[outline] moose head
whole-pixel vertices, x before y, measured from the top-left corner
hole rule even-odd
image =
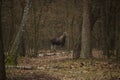
[[[55,49],[55,46],[59,46],[63,47],[65,44],[66,40],[67,32],[64,32],[61,36],[53,38],[52,40],[51,38],[51,45],[52,43],[51,49]]]

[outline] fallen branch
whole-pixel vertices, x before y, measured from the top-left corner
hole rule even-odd
[[[18,66],[12,65],[8,65],[7,67],[6,65],[6,69],[11,69],[11,68],[15,69],[19,69],[30,70],[35,69],[31,66]]]

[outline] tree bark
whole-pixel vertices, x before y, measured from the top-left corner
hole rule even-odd
[[[79,40],[75,43],[75,48],[73,50],[73,59],[78,59],[80,57],[81,45],[81,38],[79,36]]]
[[[91,0],[83,0],[84,5],[83,6],[83,19],[82,32],[81,46],[81,56],[80,54],[81,58],[90,58],[92,56],[91,47],[91,30],[90,32],[91,28],[91,24],[90,17],[91,17],[90,13],[91,9],[90,11],[91,7],[90,3],[91,1]]]
[[[6,80],[6,76],[5,67],[5,59],[4,50],[3,43],[2,30],[2,21],[1,16],[2,18],[1,14],[2,10],[2,0],[0,0],[0,80]]]
[[[103,36],[102,34],[103,38],[103,55],[106,55],[109,59],[113,54],[114,56],[115,45],[115,41],[116,37],[115,34],[116,28],[115,30],[116,26],[116,8],[114,7],[115,5],[115,1],[109,0],[107,1],[103,1],[102,10],[103,24],[103,31],[102,29],[103,33],[102,31]]]
[[[116,55],[116,59],[119,64],[120,62],[120,27],[119,22],[120,18],[120,14],[115,15],[118,16],[116,18],[116,22],[115,35],[115,43]],[[118,6],[117,5],[117,7],[118,7]],[[120,7],[120,6],[119,5],[119,7]]]

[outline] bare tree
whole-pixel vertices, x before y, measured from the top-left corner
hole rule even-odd
[[[9,64],[15,64],[16,62],[17,56],[16,51],[18,47],[20,42],[20,38],[23,38],[20,36],[23,36],[23,29],[25,25],[28,18],[29,9],[30,9],[31,0],[26,0],[26,5],[24,9],[23,16],[21,21],[19,30],[14,41],[9,54],[8,61]]]
[[[2,21],[1,16],[2,18],[1,14],[2,4],[2,0],[0,0],[0,80],[5,80],[6,78],[5,65],[5,60],[4,62],[5,58],[4,51],[3,43],[2,30]]]
[[[90,16],[91,11],[90,13],[91,9],[91,4],[90,6],[91,0],[83,0],[83,5],[84,3],[83,8],[83,21],[82,30],[82,34],[81,38],[82,36],[81,43],[81,58],[90,58],[92,56],[91,49],[91,23],[90,19],[91,15]]]

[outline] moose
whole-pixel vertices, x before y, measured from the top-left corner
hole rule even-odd
[[[61,36],[57,37],[51,39],[51,49],[54,49],[55,51],[55,46],[59,46],[63,47],[64,46],[66,41],[66,37],[67,33],[65,31]]]

